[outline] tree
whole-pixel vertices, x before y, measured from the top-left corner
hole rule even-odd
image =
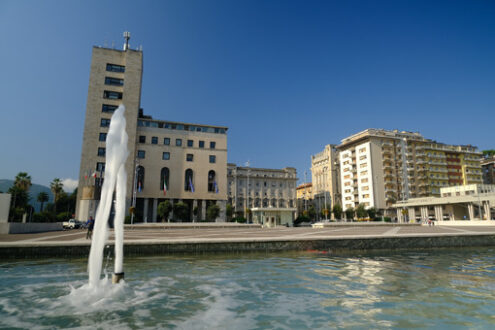
[[[27,192],[32,184],[31,181],[31,176],[27,175],[29,174],[25,172],[19,172],[15,178],[14,185],[19,188]]]
[[[343,209],[342,211],[342,206],[339,204],[335,204],[333,207],[333,212],[335,219],[341,219],[342,217]]]
[[[209,206],[206,211],[206,217],[208,221],[213,221],[217,218],[220,213],[220,209],[218,205],[214,204],[213,204]]]
[[[311,205],[308,210],[308,215],[309,219],[314,220],[316,216],[316,211],[313,205]]]
[[[370,207],[367,211],[369,217],[372,221],[377,215],[377,211],[376,208],[372,207]]]
[[[355,211],[358,219],[360,219],[365,218],[368,214],[366,210],[364,205],[363,204],[359,204],[356,209]]]
[[[163,222],[167,221],[170,213],[172,210],[172,206],[170,202],[171,201],[166,200],[166,201],[160,203],[157,210],[158,214],[162,219]]]
[[[43,212],[43,209],[44,203],[48,201],[49,199],[49,197],[47,193],[45,192],[40,192],[37,197],[37,201],[41,203],[41,207],[40,212]]]
[[[59,178],[55,178],[50,184],[50,188],[54,196],[54,211],[56,214],[57,203],[60,195],[63,190],[63,185]]]
[[[232,219],[233,212],[233,208],[231,204],[227,204],[226,209],[226,213],[227,221],[231,221]]]
[[[485,158],[495,157],[493,156],[495,156],[495,149],[491,149],[487,150],[483,150],[482,153]]]
[[[180,202],[175,204],[174,205],[173,207],[174,215],[178,220],[184,221],[188,220],[189,216],[189,206],[186,204],[182,202]]]
[[[354,209],[351,207],[350,207],[345,210],[346,218],[347,220],[351,220],[352,221],[354,217]]]

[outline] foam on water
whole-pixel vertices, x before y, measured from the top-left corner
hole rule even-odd
[[[100,202],[96,212],[94,230],[88,264],[89,282],[89,287],[95,287],[102,283],[100,280],[102,267],[104,246],[108,238],[108,221],[113,201],[113,194],[116,188],[116,199],[114,223],[115,237],[115,266],[114,270],[117,274],[123,271],[123,226],[125,211],[126,179],[125,162],[128,156],[127,144],[128,138],[126,131],[126,121],[124,115],[125,109],[124,105],[120,105],[111,118],[109,130],[106,139],[106,153],[105,178],[102,189]]]

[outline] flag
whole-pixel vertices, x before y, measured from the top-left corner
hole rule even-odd
[[[94,178],[98,177],[97,176],[97,172],[93,172],[91,176]]]
[[[141,183],[142,182],[138,181],[138,192],[141,192],[142,190]]]
[[[189,185],[191,192],[195,193],[194,192],[194,187],[192,183],[191,177],[189,177]]]
[[[214,181],[215,193],[217,193],[218,195],[219,190],[218,186],[216,182],[217,181]]]
[[[166,196],[167,188],[165,180],[164,179],[163,190],[164,196]]]

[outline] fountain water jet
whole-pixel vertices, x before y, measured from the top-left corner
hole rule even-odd
[[[113,282],[117,283],[124,277],[123,266],[123,227],[125,212],[125,207],[126,185],[127,180],[125,166],[125,162],[129,153],[127,148],[128,136],[126,132],[126,121],[124,115],[125,109],[124,105],[120,105],[111,118],[110,125],[106,140],[106,154],[105,179],[103,184],[99,206],[96,212],[94,230],[88,264],[89,284],[92,288],[98,286],[100,278],[102,267],[104,246],[108,238],[108,222],[113,200],[113,194],[116,189],[116,198],[114,224],[115,238],[115,260]]]

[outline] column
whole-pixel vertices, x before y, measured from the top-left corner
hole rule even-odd
[[[408,210],[409,220],[409,222],[416,222],[415,212],[415,208],[414,207],[410,207]]]
[[[398,223],[402,223],[403,221],[402,217],[403,217],[402,213],[402,209],[401,208],[397,208],[397,219]]]
[[[422,208],[421,206],[421,216],[423,221],[427,221],[428,219],[428,207],[423,206]]]
[[[206,219],[206,200],[202,200],[201,207],[201,219]]]
[[[157,209],[158,201],[155,197],[153,200],[152,213],[152,222],[157,222]]]
[[[441,204],[440,206],[436,205],[434,209],[435,209],[435,215],[436,221],[443,221],[443,210]]]
[[[174,207],[174,199],[170,199],[171,211],[169,215],[169,219],[167,219],[169,223],[171,221],[169,220],[174,218],[173,205]]]
[[[217,217],[216,222],[226,222],[226,201],[222,200],[217,202],[218,207],[219,205],[220,211],[218,218]]]
[[[474,207],[472,203],[470,203],[469,202],[468,207],[469,220],[474,220]]]
[[[194,222],[198,221],[199,211],[198,205],[198,201],[199,200],[195,199],[193,201],[193,222]],[[196,209],[197,213],[198,214],[194,215],[194,209]]]
[[[489,201],[485,201],[483,207],[484,205],[484,212],[485,216],[484,219],[489,220],[491,220],[491,216],[490,205]]]
[[[149,200],[148,198],[144,198],[144,203],[143,218],[143,222],[148,222],[148,214]]]

